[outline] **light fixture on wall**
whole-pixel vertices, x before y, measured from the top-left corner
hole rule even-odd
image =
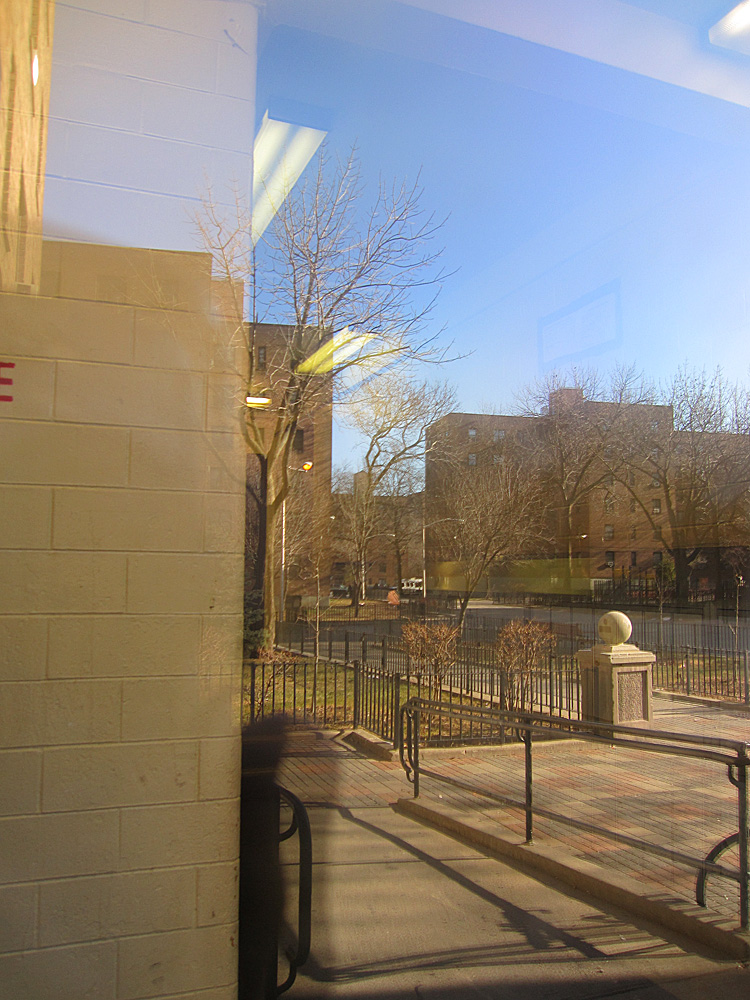
[[[252,226],[251,236],[252,244],[256,245],[268,226],[317,150],[327,133],[322,130],[271,118],[267,111],[254,142],[253,155]]]
[[[712,44],[750,55],[750,0],[744,0],[709,29],[709,39]]]

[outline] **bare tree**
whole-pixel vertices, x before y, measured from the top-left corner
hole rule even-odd
[[[247,399],[238,400],[238,417],[248,447],[259,459],[259,496],[264,515],[259,545],[264,572],[263,599],[265,642],[273,645],[275,623],[274,554],[277,518],[289,489],[289,460],[300,420],[336,399],[351,398],[364,377],[386,367],[393,369],[419,359],[437,361],[445,356],[425,334],[425,325],[441,275],[434,239],[440,227],[422,210],[420,184],[381,186],[370,206],[366,206],[356,153],[342,163],[331,163],[323,151],[309,179],[286,194],[260,244],[251,245],[250,208],[237,196],[233,210],[224,210],[209,192],[195,221],[202,246],[213,258],[214,276],[224,280],[228,314],[250,317],[235,330],[234,346],[242,355]],[[260,322],[278,324],[261,363],[257,350]]]
[[[710,374],[683,366],[667,384],[651,389],[651,399],[659,408],[633,408],[627,420],[621,423],[618,432],[619,477],[645,521],[674,562],[674,583],[677,600],[687,599],[691,566],[700,554],[733,546],[747,537],[746,512],[750,498],[750,397],[747,391],[728,381],[720,370]]]
[[[634,411],[634,405],[644,400],[645,392],[641,377],[631,368],[615,370],[607,380],[591,369],[575,369],[565,375],[555,372],[524,390],[518,399],[523,415],[538,417],[532,432],[518,441],[525,467],[536,469],[553,521],[551,533],[556,540],[564,561],[565,590],[571,591],[576,543],[588,530],[587,521],[581,517],[593,495],[610,483],[614,475],[616,454],[613,447],[618,429]]]
[[[460,596],[458,626],[462,628],[469,600],[492,570],[523,556],[531,555],[542,541],[545,528],[544,494],[538,477],[509,446],[498,457],[500,461],[467,467],[449,459],[443,463],[437,480],[435,500],[429,512],[435,551],[441,560],[454,564]]]
[[[499,631],[495,646],[499,665],[504,674],[503,695],[501,708],[510,710],[533,711],[533,679],[535,671],[547,666],[547,660],[555,645],[555,638],[548,624],[532,620],[526,621],[512,620]]]
[[[350,407],[346,421],[365,439],[362,469],[351,480],[351,484],[339,497],[342,520],[341,538],[347,544],[359,601],[365,599],[367,569],[372,543],[377,538],[390,538],[396,554],[397,571],[400,588],[402,555],[414,526],[413,510],[409,510],[407,502],[421,481],[426,449],[427,428],[455,407],[455,393],[447,383],[403,379],[402,373],[388,373],[370,381],[363,387],[354,405]]]
[[[411,621],[403,624],[401,636],[403,645],[407,652],[413,673],[426,676],[430,686],[432,699],[439,702],[447,673],[455,663],[457,642],[460,634],[460,627],[425,622]]]

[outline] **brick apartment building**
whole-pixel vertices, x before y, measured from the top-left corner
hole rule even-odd
[[[563,388],[550,395],[547,413],[529,416],[451,413],[430,428],[426,474],[426,508],[439,511],[441,486],[447,469],[459,467],[467,475],[511,460],[542,480],[546,511],[544,542],[511,564],[494,568],[487,582],[489,591],[585,595],[614,587],[635,595],[663,586],[684,596],[723,597],[732,589],[732,558],[744,565],[747,551],[746,508],[750,450],[744,435],[677,430],[671,406],[643,403],[624,407],[610,402],[585,399],[580,388]],[[441,557],[436,536],[427,532],[427,584],[436,589],[457,590],[456,569]]]

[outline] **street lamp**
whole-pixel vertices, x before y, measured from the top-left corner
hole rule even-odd
[[[285,575],[286,549],[286,495],[282,501],[282,529],[281,552],[280,587],[280,608],[283,621],[285,613],[285,586],[286,582]],[[312,461],[305,461],[301,467],[288,467],[288,471],[299,472],[305,473],[311,471],[313,465]]]

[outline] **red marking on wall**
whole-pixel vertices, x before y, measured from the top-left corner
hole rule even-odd
[[[13,379],[0,376],[0,385],[13,385]],[[0,362],[0,369],[8,368],[11,369],[15,368],[15,363],[9,362]],[[0,402],[13,402],[13,396],[9,395],[0,395]]]

